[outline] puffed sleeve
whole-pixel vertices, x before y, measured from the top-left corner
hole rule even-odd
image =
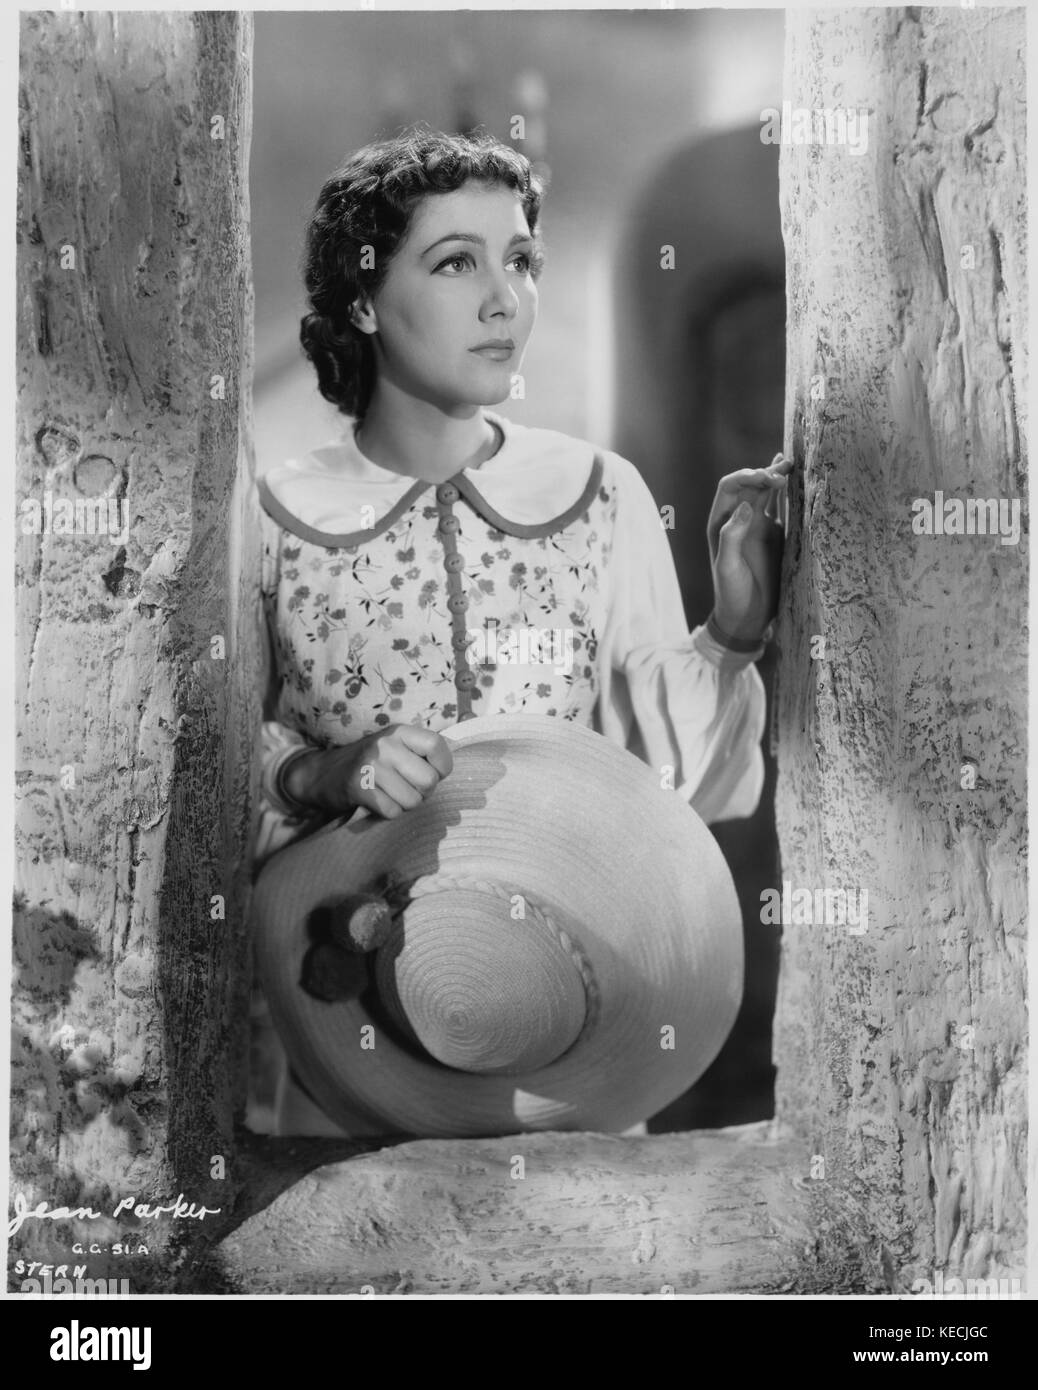
[[[261,645],[264,661],[261,677],[264,700],[258,752],[260,764],[258,819],[252,853],[252,867],[254,876],[273,853],[316,827],[320,822],[320,816],[301,815],[296,807],[284,799],[279,790],[278,776],[284,762],[301,747],[313,746],[302,733],[279,722],[276,717],[278,682],[275,637],[279,535],[277,525],[260,504],[256,496],[261,532],[261,595],[264,633]]]
[[[604,456],[605,480],[616,482],[618,501],[614,541],[608,569],[609,615],[596,658],[600,688],[594,727],[662,772],[672,769],[673,785],[707,823],[751,815],[758,806],[765,777],[760,743],[765,723],[765,691],[754,663],[764,653],[764,644],[752,653],[736,653],[715,641],[704,625],[688,630],[675,568],[659,513],[644,480],[630,462],[609,451]]]

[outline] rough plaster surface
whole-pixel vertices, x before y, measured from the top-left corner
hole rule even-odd
[[[910,8],[788,12],[785,95],[796,107],[864,107],[869,113],[868,151],[787,143],[781,151],[781,202],[788,261],[787,443],[797,460],[780,632],[778,825],[784,877],[794,886],[865,888],[868,894],[868,931],[858,937],[835,925],[786,925],[775,1034],[779,1113],[824,1161],[824,1183],[861,1216],[861,1241],[879,1253],[892,1281],[931,1276],[935,1267],[968,1276],[1022,1273],[1026,1143],[1025,766],[1027,535],[1024,10]],[[939,489],[949,497],[1021,498],[1024,534],[1015,547],[990,536],[914,535],[911,502]],[[825,659],[811,659],[811,637],[826,638]],[[975,789],[961,786],[967,762],[977,765]]]
[[[256,529],[245,499],[252,337],[247,185],[250,17],[239,14],[37,13],[22,16],[18,234],[18,499],[113,497],[128,503],[129,533],[124,546],[102,534],[16,535],[18,783],[11,1187],[31,1202],[111,1204],[131,1192],[220,1206],[232,1179],[232,1116],[243,1100],[247,973],[243,915],[253,733],[256,726]],[[30,1221],[13,1243],[27,1252],[68,1249],[70,1227]],[[159,1279],[170,1223],[151,1223],[151,1258],[120,1270],[135,1286]],[[228,1159],[227,1177],[211,1179],[214,1154]],[[211,377],[224,376],[224,400],[211,397]],[[212,895],[224,896],[227,916],[213,918]],[[213,139],[213,116],[224,117],[223,138]],[[214,658],[211,640],[225,640],[226,656]]]
[[[222,1242],[218,1253],[229,1287],[243,1292],[507,1294],[704,1294],[735,1290],[775,1292],[805,1278],[813,1252],[810,1181],[803,1146],[759,1124],[739,1129],[640,1139],[594,1134],[521,1135],[489,1140],[418,1141],[322,1167],[294,1184]]]

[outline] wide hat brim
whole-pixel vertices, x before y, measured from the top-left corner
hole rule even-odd
[[[545,715],[480,716],[443,732],[453,745],[454,769],[419,806],[390,821],[364,814],[334,822],[272,857],[257,880],[254,897],[258,968],[271,1011],[295,1073],[330,1117],[356,1133],[358,1113],[367,1118],[366,1132],[458,1137],[556,1129],[622,1130],[660,1110],[691,1086],[717,1054],[735,1020],[743,988],[742,912],[722,851],[699,816],[641,760],[588,729]],[[300,984],[314,908],[379,882],[388,872],[398,880],[445,885],[439,898],[449,923],[452,885],[524,898],[573,940],[593,975],[593,1008],[577,1039],[556,1059],[522,1075],[474,1074],[417,1054],[374,1019],[360,998],[330,1003],[312,997]]]

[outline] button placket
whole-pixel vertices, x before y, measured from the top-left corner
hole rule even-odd
[[[463,586],[464,560],[458,549],[457,540],[460,523],[452,508],[461,495],[458,489],[451,481],[438,485],[435,495],[439,517],[438,530],[443,548],[443,561],[446,574],[447,605],[452,621],[452,648],[454,655],[454,681],[457,693],[458,722],[474,717],[471,692],[476,683],[476,676],[469,664],[467,650],[469,643],[466,618],[469,602]]]

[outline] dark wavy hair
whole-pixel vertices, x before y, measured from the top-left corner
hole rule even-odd
[[[360,293],[373,294],[385,279],[391,260],[409,230],[415,209],[426,195],[456,191],[469,180],[512,188],[518,193],[535,246],[530,272],[536,279],[543,263],[543,247],[536,231],[547,180],[535,173],[526,157],[480,129],[465,135],[449,134],[414,125],[394,137],[364,146],[324,182],[306,230],[302,269],[310,310],[301,320],[299,341],[317,371],[320,394],[344,413],[362,421],[375,383],[375,359],[370,337],[352,324],[349,311]],[[375,261],[373,266],[362,265],[362,259]]]

